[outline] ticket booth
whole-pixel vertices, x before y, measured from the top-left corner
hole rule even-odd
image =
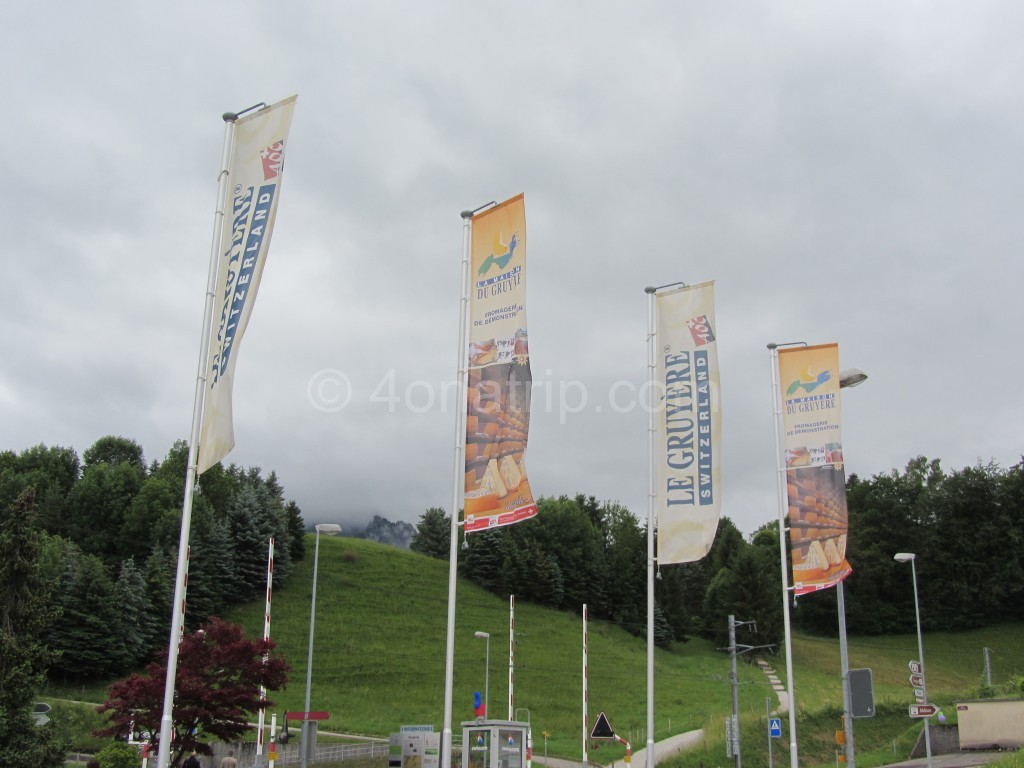
[[[433,733],[433,726],[403,726],[400,733],[390,735],[389,754],[388,768],[439,768],[440,762],[440,733]]]
[[[527,749],[530,724],[526,722],[487,719],[462,722],[463,732],[462,768],[527,768]]]

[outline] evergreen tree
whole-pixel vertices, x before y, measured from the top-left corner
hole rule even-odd
[[[189,549],[185,623],[187,628],[194,629],[199,627],[211,616],[220,614],[229,602],[236,602],[235,591],[234,549],[229,528],[225,521],[218,521],[205,503],[197,501],[193,510]]]
[[[500,528],[480,531],[467,535],[465,549],[459,554],[458,565],[460,574],[470,579],[483,588],[498,594],[501,585],[502,559],[500,543],[507,530]]]
[[[449,555],[451,532],[451,519],[442,508],[433,507],[426,510],[421,516],[410,545],[411,550],[434,558],[447,560]]]
[[[121,672],[134,667],[147,659],[154,635],[151,623],[151,607],[147,597],[143,575],[131,558],[123,561],[118,579],[115,583],[113,592],[118,624],[116,631],[124,643],[125,653],[125,666]]]
[[[86,467],[68,496],[69,536],[85,552],[99,557],[112,567],[117,566],[133,546],[120,536],[126,513],[142,486],[143,474],[136,465],[128,463],[112,464],[101,462]]]
[[[54,625],[50,638],[53,646],[61,651],[53,665],[54,669],[75,680],[100,679],[123,671],[129,667],[129,655],[126,637],[120,633],[119,608],[115,602],[113,585],[102,562],[93,555],[82,553],[76,545],[69,543],[65,549],[64,571],[58,596],[61,615]]]
[[[176,548],[180,536],[181,518],[181,505],[175,485],[161,474],[152,474],[144,482],[126,510],[120,532],[123,554],[137,559],[140,564],[154,547]]]
[[[168,642],[172,612],[176,573],[176,560],[168,556],[162,548],[156,547],[146,560],[143,572],[146,598],[149,606],[147,623],[151,629],[147,651],[150,654]]]
[[[283,586],[294,569],[290,544],[292,534],[290,524],[290,514],[283,496],[283,488],[279,482],[276,473],[272,471],[265,482],[269,501],[265,513],[268,517],[268,526],[271,530],[275,543],[273,582],[278,586]],[[266,562],[266,553],[269,543],[269,536],[264,548],[264,562]]]
[[[269,539],[276,533],[267,491],[261,483],[246,482],[240,489],[229,510],[228,521],[232,540],[234,544],[235,564],[234,595],[238,601],[250,600],[264,592],[266,580],[266,558]]]
[[[285,506],[286,524],[289,536],[288,541],[289,556],[293,564],[304,560],[305,554],[305,536],[304,523],[300,509],[294,501],[288,501]]]
[[[53,654],[44,639],[55,616],[46,582],[41,578],[38,563],[44,536],[37,527],[37,515],[33,505],[34,493],[28,489],[11,505],[0,505],[0,605],[0,764],[7,768],[58,768],[64,764],[64,753],[70,744],[60,743],[52,729],[35,728],[31,715],[37,690],[42,684]]]

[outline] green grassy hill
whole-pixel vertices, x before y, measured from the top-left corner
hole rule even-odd
[[[406,724],[431,724],[440,731],[443,717],[448,570],[445,562],[361,540],[321,536],[311,709],[331,712],[322,729],[383,736]],[[582,625],[579,617],[519,602],[516,606],[515,708],[528,710],[534,727],[536,754],[543,755],[542,731],[549,732],[548,754],[578,757],[581,751],[582,661]],[[728,655],[699,639],[656,654],[656,739],[694,728],[706,727],[708,738],[701,765],[726,764],[722,735],[731,704]],[[453,708],[455,725],[472,717],[473,691],[484,692],[485,641],[473,637],[476,631],[490,632],[490,706],[493,717],[508,715],[508,602],[460,579],[457,597]],[[589,629],[589,727],[603,710],[617,733],[639,748],[646,742],[646,644],[616,627],[592,620]],[[1024,674],[1024,649],[1018,625],[956,634],[925,634],[929,697],[946,706],[980,683],[983,667],[982,647],[993,648],[993,682]],[[798,732],[804,765],[828,764],[841,706],[838,639],[794,636],[797,709],[809,720]],[[304,709],[314,539],[309,538],[306,559],[290,579],[289,587],[274,594],[271,634],[292,669],[290,687],[274,696],[276,712]],[[907,662],[917,656],[916,635],[896,637],[850,638],[850,666],[872,668],[876,701],[893,712],[892,729],[907,730],[915,724],[904,715],[911,700]],[[766,697],[773,695],[764,675],[754,666],[740,663],[740,708],[744,721],[745,765],[754,766],[758,743],[767,757],[763,738]],[[254,604],[225,617],[243,625],[252,637],[262,634],[263,604]],[[593,762],[606,763],[623,755],[621,748],[605,746],[589,756]],[[856,721],[857,737],[868,732],[882,727],[880,722]],[[782,678],[786,672],[783,656],[768,657]],[[888,746],[896,735],[887,731],[875,740]],[[780,763],[782,741],[776,747],[775,764]]]
[[[330,719],[321,729],[385,736],[403,724],[432,724],[440,731],[443,717],[448,578],[448,563],[362,540],[321,537],[318,580],[311,709],[330,711]],[[582,690],[582,623],[580,617],[520,602],[516,605],[515,709],[528,709],[535,733],[548,731],[550,754],[580,754]],[[485,692],[485,641],[473,637],[476,631],[490,632],[490,708],[493,716],[503,718],[508,715],[508,602],[462,580],[458,581],[453,701],[454,722],[473,719],[473,691]],[[705,641],[695,640],[680,647],[679,653],[656,652],[656,729],[658,739],[684,729],[699,727],[730,708],[731,695],[727,680],[729,659]],[[604,710],[616,731],[639,747],[646,738],[640,731],[646,723],[646,647],[644,641],[603,622],[589,622],[589,719]],[[312,580],[312,538],[306,559],[291,578],[288,588],[274,593],[271,634],[292,669],[289,688],[275,696],[276,711],[303,710]],[[251,636],[262,634],[263,605],[251,605],[226,617],[243,625]],[[764,688],[764,675],[745,667],[742,677]]]

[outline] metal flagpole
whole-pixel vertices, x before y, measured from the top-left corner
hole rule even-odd
[[[654,749],[654,637],[655,592],[654,588],[655,576],[655,508],[656,502],[654,448],[656,433],[655,403],[656,371],[655,350],[656,338],[655,287],[648,287],[644,289],[648,296],[648,323],[647,346],[649,395],[648,410],[648,470],[647,573],[647,739],[645,756],[647,768],[653,768],[656,763]]]
[[[582,638],[582,715],[582,762],[583,768],[587,768],[588,764],[587,741],[588,731],[588,647],[587,624],[588,620],[587,605],[583,603],[582,614],[582,627],[583,631]]]
[[[469,295],[469,273],[471,221],[475,211],[466,210],[461,212],[464,228],[463,256],[461,266],[461,281],[457,379],[457,414],[454,452],[449,559],[449,576],[444,707],[441,752],[441,768],[451,768],[452,745],[453,675],[454,653],[455,613],[459,513],[464,482],[464,453],[466,396],[467,326]]]
[[[270,637],[271,606],[272,594],[273,560],[274,552],[274,537],[269,538],[268,555],[267,578],[263,639],[265,643]],[[257,758],[263,754],[265,715],[265,707],[261,706],[258,715],[258,723],[256,753]],[[266,702],[266,686],[260,685],[260,702]],[[267,660],[269,654],[264,654],[264,664]],[[257,760],[254,765],[260,761]]]
[[[469,308],[469,277],[472,217],[477,213],[498,203],[492,201],[474,210],[465,210],[460,213],[464,224],[464,236],[461,279],[458,362],[457,367],[457,413],[453,468],[452,507],[450,542],[446,666],[443,725],[441,752],[441,768],[451,768],[454,646],[458,535],[459,515],[464,487],[464,455],[465,423],[467,404],[467,331]]]
[[[197,473],[197,456],[206,384],[206,373],[209,351],[209,340],[216,290],[215,286],[228,187],[229,167],[234,135],[234,125],[239,116],[257,107],[252,107],[240,113],[224,113],[225,130],[221,167],[218,177],[218,192],[210,259],[207,294],[205,305],[186,474],[174,598],[170,629],[166,678],[158,748],[158,768],[168,768],[173,728],[173,707],[180,637],[180,630],[183,626],[187,565],[187,555],[195,481]]]
[[[799,768],[796,728],[796,705],[794,693],[791,629],[790,619],[789,598],[788,564],[786,548],[786,531],[785,516],[787,508],[785,482],[785,466],[781,450],[781,438],[779,426],[781,414],[778,374],[778,347],[804,343],[768,344],[770,352],[774,432],[775,438],[777,489],[778,498],[780,554],[783,606],[785,652],[787,673],[787,689],[789,717],[790,751],[791,768]]]
[[[648,534],[647,548],[648,572],[647,597],[647,734],[645,758],[647,768],[654,768],[656,761],[655,753],[654,636],[656,557],[655,541],[657,494],[656,483],[657,469],[655,465],[655,444],[657,437],[656,414],[660,408],[657,396],[656,363],[657,314],[655,307],[655,296],[659,289],[686,285],[683,281],[644,289],[648,297],[648,404]]]
[[[513,720],[514,707],[513,683],[514,685],[514,659],[515,627],[514,608],[515,600],[514,595],[509,595],[510,618],[509,622],[509,655],[508,678],[508,721]]]

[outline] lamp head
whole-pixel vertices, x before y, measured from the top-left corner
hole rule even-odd
[[[916,557],[915,553],[898,553],[894,555],[894,560],[902,563],[914,561]]]
[[[857,368],[852,368],[841,371],[839,375],[840,388],[847,388],[856,386],[867,380],[868,376],[865,372]]]
[[[315,529],[318,534],[322,533],[326,535],[333,535],[341,532],[342,530],[341,526],[337,524],[331,524],[328,523],[324,524],[316,524]]]
[[[478,631],[474,633],[474,637],[481,639],[489,639],[490,636],[488,632]]]

